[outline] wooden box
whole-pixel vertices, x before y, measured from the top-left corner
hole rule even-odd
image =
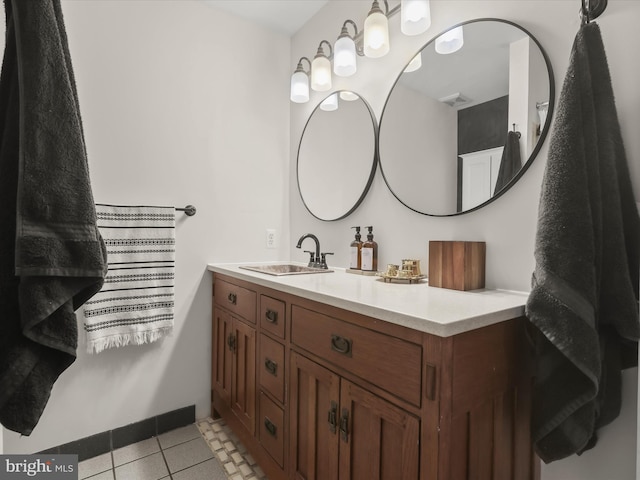
[[[485,242],[450,241],[429,241],[429,251],[428,280],[430,286],[459,290],[470,290],[484,288],[485,284],[485,269],[486,247]]]

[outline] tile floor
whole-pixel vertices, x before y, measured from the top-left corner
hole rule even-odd
[[[142,441],[81,462],[79,464],[79,480],[158,480],[162,479],[183,480],[267,480],[263,473],[238,439],[230,430],[223,420],[214,420],[210,418]]]

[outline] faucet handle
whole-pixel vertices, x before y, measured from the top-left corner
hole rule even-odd
[[[311,254],[310,255],[310,259],[309,260],[308,267],[314,267],[316,263],[315,255],[313,251],[306,251],[306,250],[303,252]]]
[[[326,255],[334,255],[334,253],[332,252],[324,252],[326,253],[321,253],[320,268],[327,269],[328,269],[328,267],[326,261]]]

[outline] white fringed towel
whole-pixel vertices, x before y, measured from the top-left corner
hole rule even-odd
[[[84,305],[84,329],[86,333],[88,353],[99,353],[105,349],[133,344],[138,345],[156,341],[172,331],[174,315],[175,226],[175,207],[123,206],[96,204],[97,224],[107,249],[108,272],[102,290]]]

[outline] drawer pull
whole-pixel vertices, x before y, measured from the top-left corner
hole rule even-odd
[[[349,433],[348,429],[350,428],[348,427],[349,421],[349,412],[346,408],[342,410],[342,415],[340,421],[340,429],[341,437],[344,442],[348,442]]]
[[[231,334],[230,333],[227,339],[227,344],[231,352],[235,352],[236,348],[236,339],[235,335]]]
[[[267,358],[264,363],[265,369],[271,374],[275,376],[277,376],[277,363]]]
[[[277,429],[276,425],[271,422],[269,418],[265,416],[264,420],[264,424],[267,431],[271,436],[276,437]]]
[[[331,348],[332,350],[350,357],[352,356],[352,340],[347,338],[332,334],[331,337]]]
[[[270,309],[267,309],[265,313],[265,317],[268,322],[275,324],[277,324],[277,322],[278,312]]]
[[[335,434],[337,430],[337,403],[333,401],[331,401],[331,405],[330,409],[328,413],[328,417],[329,429],[331,433]]]
[[[234,293],[229,293],[227,298],[230,303],[234,305],[236,305],[237,299],[237,295]]]

